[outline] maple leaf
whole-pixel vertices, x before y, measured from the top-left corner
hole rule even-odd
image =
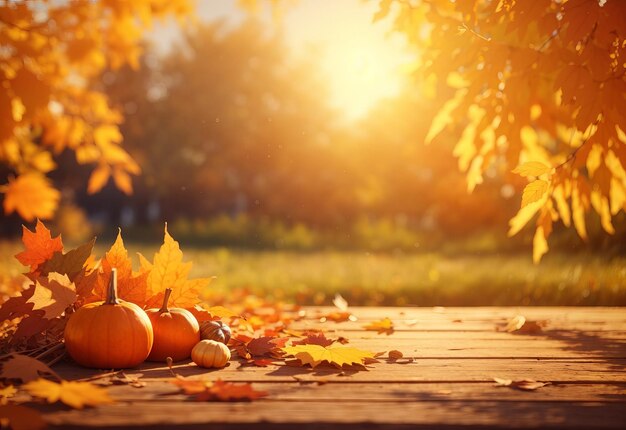
[[[39,360],[20,354],[12,354],[2,363],[2,367],[0,373],[0,379],[16,380],[20,380],[23,382],[29,382],[38,379],[42,375],[51,375],[59,379],[61,378],[48,366]]]
[[[317,333],[309,333],[305,338],[297,340],[292,342],[292,345],[301,345],[312,344],[319,345],[323,347],[329,346],[335,342],[333,339],[326,338],[325,334],[322,332]]]
[[[73,408],[81,409],[85,406],[96,406],[102,404],[109,404],[114,402],[106,390],[88,382],[67,381],[63,380],[59,383],[54,382],[43,379],[37,379],[26,384],[22,387],[32,396],[44,399],[49,403],[54,403],[59,401]]]
[[[375,354],[371,352],[360,350],[356,348],[340,346],[334,347],[326,347],[314,345],[300,345],[281,348],[286,355],[293,356],[300,361],[303,365],[310,364],[313,368],[317,366],[322,362],[326,362],[337,367],[341,367],[344,365],[364,365],[365,359],[373,359]]]
[[[46,423],[39,411],[31,408],[19,405],[0,405],[0,415],[2,421],[7,420],[10,428],[13,430],[41,430],[47,427]]]
[[[504,386],[525,391],[533,391],[543,387],[550,384],[550,382],[542,382],[529,379],[513,380],[494,377],[493,380],[497,383],[494,385],[500,387]]]
[[[49,181],[43,174],[36,172],[21,174],[15,179],[9,179],[9,183],[4,186],[4,210],[6,214],[10,214],[15,211],[26,221],[31,221],[37,218],[44,219],[48,219],[52,218],[60,200],[60,192],[51,186]]]
[[[95,238],[90,241],[66,253],[59,252],[55,252],[42,266],[41,274],[46,275],[51,272],[56,272],[63,275],[67,275],[72,280],[83,268],[92,254],[93,247],[96,239]]]
[[[525,334],[530,334],[540,332],[547,325],[547,321],[535,321],[527,320],[524,316],[520,315],[516,315],[516,316],[508,320],[504,330],[508,332],[515,332]]]
[[[231,340],[236,345],[235,348],[240,357],[249,360],[255,357],[279,357],[281,353],[280,349],[285,346],[289,339],[286,337],[279,337],[265,336],[257,338],[253,338],[243,335],[239,335]]]
[[[155,254],[152,268],[147,278],[148,290],[148,294],[151,298],[149,304],[159,305],[166,288],[172,288],[169,304],[173,307],[181,307],[185,308],[192,307],[197,303],[200,292],[209,285],[211,278],[206,278],[191,280],[187,279],[192,266],[191,262],[183,263],[183,254],[179,247],[179,243],[172,238],[168,232],[166,223],[164,234],[164,242],[159,251]]]
[[[330,312],[319,317],[319,321],[322,322],[331,321],[339,323],[339,322],[352,321],[357,321],[357,317],[349,312],[339,311],[333,311],[335,312]]]
[[[23,226],[23,232],[22,239],[25,250],[19,253],[15,257],[25,266],[30,266],[31,272],[35,272],[40,265],[50,259],[54,254],[63,250],[63,244],[60,236],[52,238],[50,232],[41,221],[38,220],[34,232]]]
[[[117,385],[129,385],[135,388],[141,388],[146,386],[145,382],[140,381],[140,379],[143,375],[142,373],[132,374],[127,374],[122,371],[117,372],[112,372],[90,378],[93,384],[104,386]]]
[[[68,307],[74,304],[77,297],[75,285],[69,279],[67,276],[54,272],[45,277],[39,278],[35,284],[35,289],[33,294],[26,303],[33,303],[33,310],[44,310],[44,318],[49,319],[55,318],[62,315]]]
[[[383,319],[374,321],[363,326],[365,330],[372,331],[376,331],[380,334],[384,333],[388,335],[393,334],[394,330],[393,322],[387,317]]]
[[[190,380],[180,377],[169,382],[181,388],[186,395],[193,395],[196,401],[248,401],[255,400],[268,395],[266,391],[258,391],[253,388],[251,383],[236,383],[226,382],[218,378],[215,382],[198,380]]]
[[[131,260],[128,256],[128,252],[125,247],[120,229],[114,243],[106,253],[101,263],[102,270],[98,273],[97,280],[95,286],[95,295],[104,301],[113,268],[117,268],[118,295],[121,299],[132,302],[142,307],[148,305],[148,287],[147,283],[149,272],[133,273]]]

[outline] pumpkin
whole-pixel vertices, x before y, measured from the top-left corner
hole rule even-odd
[[[218,368],[224,367],[231,357],[230,351],[225,344],[212,340],[202,340],[194,346],[191,353],[191,357],[194,363],[201,367],[209,368],[213,367]]]
[[[173,289],[169,288],[165,292],[163,303],[161,309],[149,309],[146,312],[151,321],[154,332],[154,343],[148,359],[152,361],[164,361],[167,357],[171,357],[173,361],[178,361],[189,358],[193,347],[200,341],[199,325],[196,319],[191,312],[181,308],[168,308],[168,301]]]
[[[71,315],[64,332],[65,346],[68,353],[75,362],[86,367],[105,369],[135,367],[144,361],[149,355],[153,342],[153,332],[150,320],[146,314],[140,307],[133,303],[122,301],[117,298],[117,270],[113,267],[105,301],[87,304]]]
[[[226,344],[228,343],[231,337],[231,330],[229,326],[225,324],[221,321],[206,321],[201,324],[200,331],[200,335],[202,339],[213,340]]]

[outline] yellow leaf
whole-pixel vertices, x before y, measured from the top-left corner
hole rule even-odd
[[[23,388],[32,396],[44,399],[49,403],[53,403],[60,401],[69,406],[77,409],[81,409],[85,406],[96,406],[102,404],[109,404],[114,402],[106,390],[88,382],[66,381],[65,380],[58,383],[43,379],[39,379],[23,385]]]
[[[570,208],[565,196],[565,191],[563,185],[559,185],[554,188],[553,197],[556,203],[559,214],[563,223],[567,227],[569,227],[571,223],[571,217]]]
[[[89,179],[87,189],[88,194],[93,194],[99,192],[107,183],[109,179],[110,175],[110,166],[102,164],[92,171]]]
[[[549,187],[549,182],[542,180],[535,180],[527,185],[523,190],[521,208],[540,200],[544,197],[547,192]]]
[[[383,320],[377,320],[362,326],[367,330],[372,331],[376,331],[380,334],[381,333],[392,334],[394,331],[393,322],[386,316]]]
[[[114,169],[113,173],[113,177],[115,184],[119,190],[123,192],[127,195],[131,195],[133,192],[132,181],[130,175],[124,171],[119,169]]]
[[[512,171],[515,173],[525,177],[532,176],[538,177],[542,175],[551,172],[552,168],[540,162],[536,161],[530,161],[532,162],[527,162],[519,166]]]
[[[536,230],[533,241],[533,261],[535,264],[539,263],[542,257],[549,250],[548,245],[544,231],[544,228],[540,225]]]
[[[429,130],[425,139],[425,143],[427,144],[431,143],[434,138],[442,132],[447,125],[451,123],[453,119],[451,114],[459,105],[467,92],[466,90],[458,90],[454,98],[446,102],[433,119]]]
[[[164,242],[160,249],[155,255],[153,265],[147,279],[149,296],[156,298],[158,295],[163,294],[166,288],[172,288],[169,304],[173,307],[191,307],[198,302],[201,290],[207,287],[212,279],[206,278],[192,280],[188,280],[187,278],[192,266],[191,262],[183,263],[183,255],[178,243],[169,235],[166,224]]]
[[[526,206],[522,207],[518,212],[509,222],[510,230],[509,228],[508,236],[511,237],[518,233],[530,220],[544,204],[546,200],[546,195],[541,200],[531,203]]]
[[[34,303],[33,310],[44,310],[44,318],[49,319],[55,318],[63,314],[67,307],[71,306],[76,300],[76,289],[74,283],[70,281],[67,275],[63,275],[53,272],[48,274],[47,278],[44,277],[37,280],[35,284],[35,289],[33,295],[28,299],[27,303]]]
[[[325,361],[330,364],[339,367],[346,365],[363,365],[366,359],[373,359],[375,354],[371,352],[361,350],[351,347],[325,347],[315,344],[307,344],[281,348],[288,356],[293,356],[302,362],[303,365],[310,364],[313,368]]]
[[[4,203],[4,209],[6,214],[10,214],[17,211],[20,216],[27,221],[31,221],[36,218],[43,219],[48,219],[52,218],[60,200],[60,192],[51,186],[49,180],[39,173],[32,172],[21,175],[14,179],[10,179],[4,190],[5,194]]]

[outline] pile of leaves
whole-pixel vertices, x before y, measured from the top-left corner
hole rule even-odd
[[[115,242],[102,259],[97,260],[92,253],[95,239],[65,253],[61,237],[53,237],[44,224],[38,221],[34,231],[24,227],[23,232],[24,251],[15,256],[27,269],[27,287],[17,296],[9,299],[0,306],[0,337],[3,347],[3,353],[19,351],[46,350],[61,341],[67,320],[78,308],[92,302],[104,300],[113,268],[117,268],[118,278],[118,294],[121,299],[132,302],[143,308],[160,307],[166,287],[172,289],[170,306],[191,309],[197,313],[201,312],[199,293],[210,284],[211,278],[187,279],[193,263],[183,261],[183,254],[177,241],[172,238],[165,227],[164,242],[151,262],[139,253],[140,270],[134,271],[120,231]]]

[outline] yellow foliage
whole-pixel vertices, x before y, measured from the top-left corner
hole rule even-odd
[[[105,185],[111,171],[116,186],[126,194],[133,192],[130,174],[139,174],[140,168],[120,146],[122,139],[118,126],[122,119],[120,113],[111,108],[105,95],[88,87],[89,78],[96,76],[106,68],[116,69],[126,64],[137,67],[142,33],[151,26],[154,19],[172,15],[181,18],[190,12],[190,0],[153,0],[115,1],[96,0],[61,2],[1,2],[0,7],[0,38],[5,54],[0,65],[0,110],[3,114],[0,120],[0,162],[12,169],[16,177],[3,187],[5,194],[4,209],[7,214],[15,211],[28,222],[37,217],[47,219],[52,217],[57,207],[60,195],[43,175],[57,167],[52,158],[67,148],[74,151],[79,164],[99,163],[89,182],[88,193],[97,192]]]

